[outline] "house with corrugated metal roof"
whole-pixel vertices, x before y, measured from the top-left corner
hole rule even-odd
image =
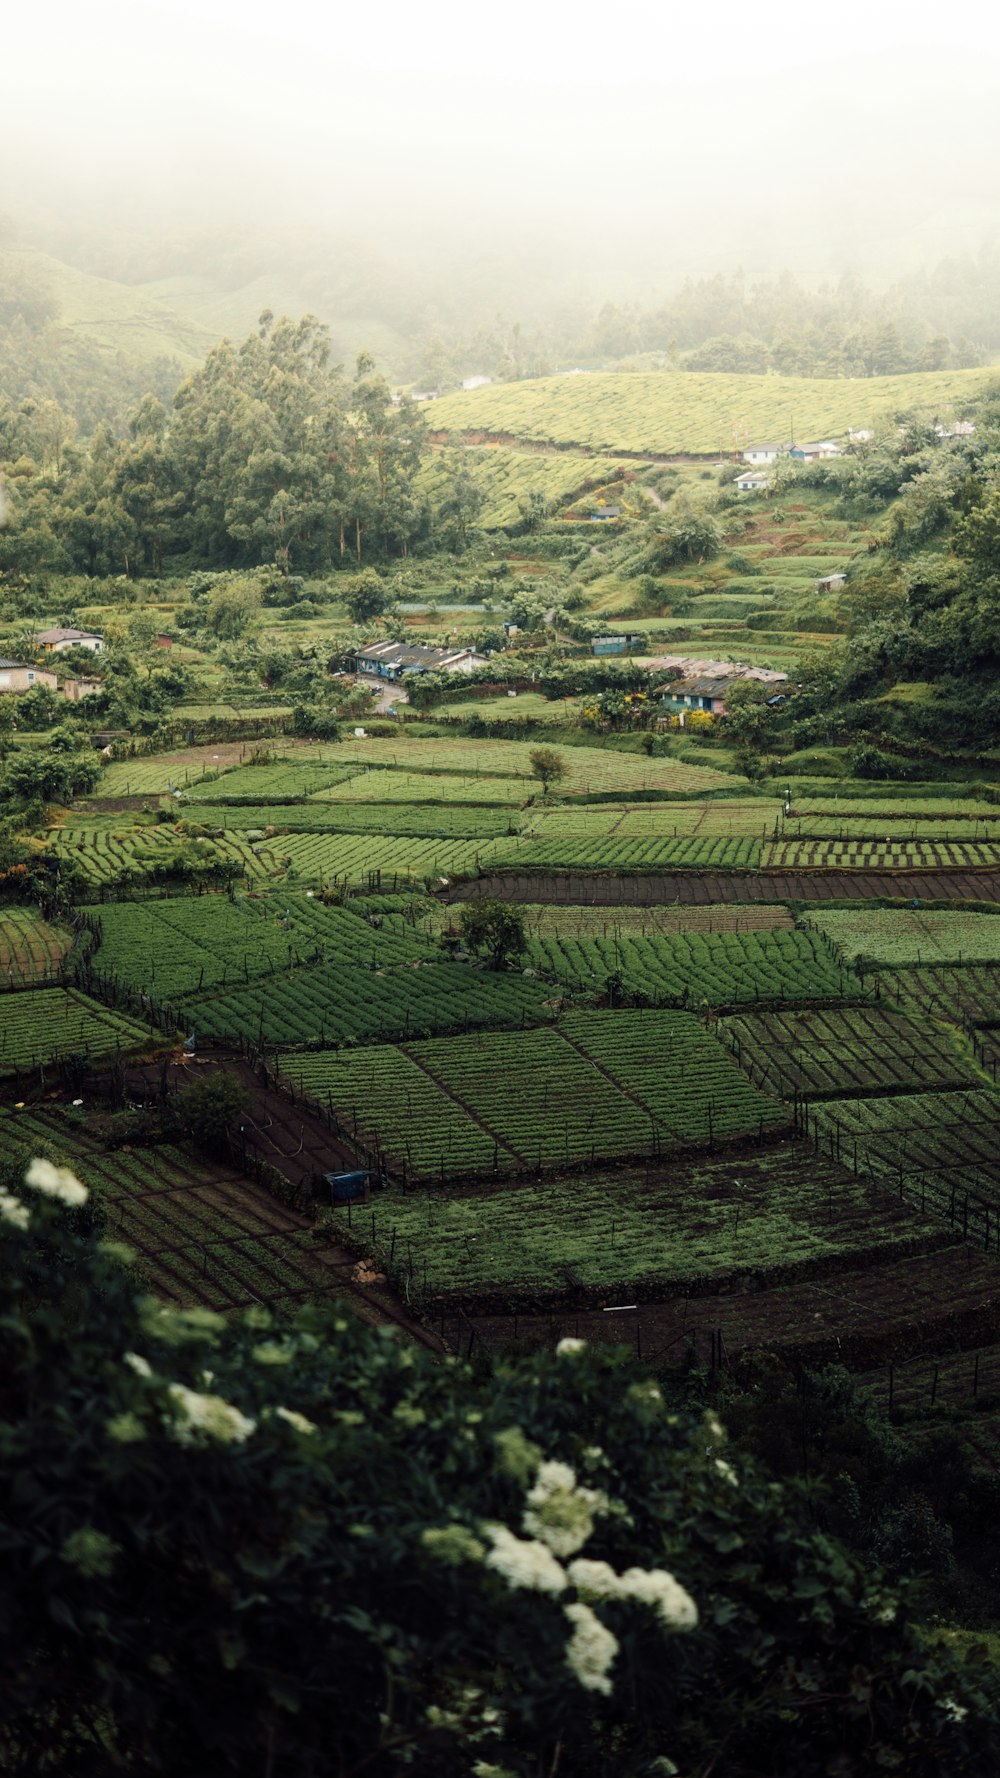
[[[357,673],[372,675],[391,681],[397,681],[405,676],[437,672],[471,673],[486,661],[471,648],[450,650],[405,643],[384,641],[366,645],[358,649],[355,664]]]

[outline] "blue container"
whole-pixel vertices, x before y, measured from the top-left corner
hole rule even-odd
[[[329,1193],[329,1201],[332,1205],[364,1198],[369,1175],[367,1171],[327,1173],[322,1176],[315,1195],[325,1198]]]

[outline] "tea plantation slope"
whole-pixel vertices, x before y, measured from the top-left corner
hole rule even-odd
[[[799,438],[839,437],[852,428],[876,427],[902,409],[922,409],[937,417],[973,397],[995,379],[990,369],[856,379],[815,379],[709,373],[601,373],[494,385],[442,397],[426,409],[431,427],[438,432],[499,434],[535,443],[576,444],[598,451],[665,455],[718,453],[721,439],[728,449],[735,415],[752,440],[788,437],[790,412]]]

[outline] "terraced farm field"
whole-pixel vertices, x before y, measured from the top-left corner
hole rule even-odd
[[[110,1232],[135,1249],[143,1275],[157,1295],[178,1305],[205,1305],[223,1311],[260,1302],[276,1310],[297,1308],[307,1298],[330,1290],[331,1273],[313,1243],[306,1217],[294,1213],[231,1168],[185,1148],[162,1146],[107,1152],[77,1124],[55,1110],[0,1111],[0,1131],[60,1164],[68,1162],[100,1200]]]
[[[420,881],[428,877],[446,877],[474,872],[478,861],[496,842],[488,840],[398,838],[394,836],[326,833],[285,835],[273,843],[282,860],[287,862],[289,878],[316,885],[335,881],[357,884]]]
[[[156,1042],[162,1045],[163,1038],[137,1021],[111,1011],[78,991],[53,988],[44,988],[5,995],[0,1000],[0,1077],[70,1056],[100,1057],[119,1049],[127,1053]]]
[[[986,962],[1000,964],[1000,916],[961,910],[866,909],[862,911],[831,909],[810,913],[810,924],[834,941],[847,959],[864,958],[868,963],[896,967],[926,964]]]
[[[350,814],[351,804],[374,805],[380,810],[387,804],[400,804],[410,806],[482,805],[489,808],[499,805],[516,809],[528,800],[538,788],[537,781],[526,782],[524,777],[504,777],[486,774],[461,776],[457,771],[441,772],[397,770],[391,767],[365,770],[325,792],[316,793],[311,800],[317,805],[331,803]]]
[[[533,777],[529,757],[533,743],[468,739],[405,740],[373,738],[345,742],[338,751],[338,760],[410,772],[449,773],[464,778],[474,775],[516,777],[531,781],[531,795],[540,787]],[[739,777],[705,766],[693,766],[678,761],[573,745],[560,751],[568,772],[558,787],[560,796],[598,792],[658,791],[684,795],[734,788],[742,782]]]
[[[729,1290],[750,1278],[755,1285],[876,1253],[887,1260],[949,1237],[931,1218],[922,1220],[872,1185],[795,1143],[732,1161],[557,1177],[501,1189],[388,1191],[377,1200],[374,1244],[365,1244],[383,1270],[393,1257],[404,1256],[414,1283],[432,1309],[487,1314],[492,1307],[508,1312],[537,1303],[588,1306],[596,1293],[629,1302],[691,1290]],[[347,1211],[337,1210],[329,1220],[347,1238]]]
[[[51,925],[33,910],[18,906],[0,907],[0,988],[44,982],[57,974],[72,942],[72,935],[66,928]]]
[[[257,852],[244,840],[227,836],[214,840],[181,835],[168,825],[131,827],[120,822],[110,825],[52,828],[44,839],[47,851],[73,864],[89,882],[100,885],[128,873],[139,879],[155,877],[158,872],[169,868],[174,859],[195,864],[227,860],[237,865],[246,876],[259,877],[275,874],[282,866],[265,848]]]
[[[984,1083],[956,1031],[885,1008],[859,1005],[854,1007],[744,1014],[720,1022],[719,1035],[727,1037],[740,1064],[759,1087],[787,1099],[794,1093],[812,1100],[871,1094],[922,1092]]]
[[[815,933],[772,929],[759,933],[713,932],[660,934],[652,936],[592,937],[551,936],[532,939],[527,956],[533,968],[575,990],[605,993],[609,978],[620,978],[619,993],[640,994],[660,1003],[732,1005],[744,1001],[846,999],[859,992],[858,980],[839,965]]]
[[[763,847],[762,868],[775,871],[892,869],[902,871],[986,869],[1000,865],[1000,841],[988,842],[905,839],[882,841],[850,838],[846,839],[782,840]]]
[[[374,969],[346,964],[323,963],[242,986],[191,996],[184,1002],[185,1016],[202,1040],[227,1043],[246,1042],[269,1049],[330,1044],[494,1026],[518,1026],[552,1017],[544,1005],[545,988],[518,975],[495,974],[455,962],[431,962]]]
[[[99,925],[99,942],[90,959],[95,969],[167,1000],[315,963],[361,965],[373,970],[436,955],[427,939],[375,929],[356,914],[305,897],[278,892],[268,897],[210,895],[107,904],[82,911]]]
[[[538,840],[604,838],[643,840],[658,838],[750,838],[765,841],[772,838],[783,814],[783,804],[773,798],[720,798],[705,802],[696,801],[631,805],[623,804],[574,805],[553,807],[534,805],[521,818],[521,833]]]
[[[812,1108],[810,1121],[821,1147],[921,1204],[943,1216],[972,1194],[987,1205],[1000,1209],[1000,1094],[983,1088],[960,1091],[827,1101]],[[993,1215],[993,1239],[1000,1237],[1000,1221]]]
[[[244,765],[228,771],[220,778],[191,785],[185,792],[185,799],[191,802],[251,803],[276,802],[304,798],[348,780],[356,768],[333,763],[300,763],[282,760],[267,765]]]
[[[793,411],[799,435],[818,438],[843,436],[850,428],[874,427],[904,408],[927,409],[936,419],[987,386],[993,373],[986,369],[861,379],[811,379],[711,373],[669,372],[623,374],[600,372],[577,377],[551,377],[460,392],[437,399],[426,410],[432,429],[457,435],[485,433],[534,442],[583,445],[599,452],[675,455],[682,453],[717,454],[721,437],[729,438],[733,414],[739,415],[752,440],[787,436],[789,411]]]
[[[690,1014],[680,1012],[576,1014],[554,1028],[507,1034],[486,1033],[345,1055],[329,1052],[283,1058],[283,1071],[323,1103],[329,1098],[344,1123],[380,1149],[392,1168],[416,1178],[441,1178],[555,1167],[571,1161],[674,1151],[784,1124],[788,1113],[774,1100],[750,1087],[723,1049]]]
[[[987,1027],[1000,1025],[1000,967],[988,965],[966,965],[951,967],[935,964],[924,968],[897,968],[880,976],[879,984],[882,1000],[914,1008],[932,1017],[951,1019],[956,1023]]]
[[[723,837],[650,838],[610,836],[562,837],[546,834],[538,839],[525,836],[500,837],[481,858],[485,867],[522,871],[591,870],[630,872],[677,870],[753,870],[760,866],[765,851],[759,839]]]
[[[312,802],[287,805],[203,805],[193,806],[189,817],[211,829],[217,827],[239,834],[247,832],[303,833],[388,834],[414,838],[487,839],[516,831],[519,815],[516,808],[498,808],[439,802],[427,804],[348,802]]]
[[[497,447],[475,448],[462,448],[460,456],[461,471],[470,475],[484,502],[477,523],[490,530],[519,522],[522,513],[518,502],[532,494],[541,495],[552,509],[565,508],[588,487],[595,490],[621,479],[623,473],[635,473],[635,464],[625,465],[609,457],[530,453]],[[452,485],[451,454],[432,450],[425,457],[417,480],[422,496],[437,505],[446,499]]]
[[[208,747],[197,747],[173,750],[166,753],[108,763],[102,773],[97,793],[104,797],[126,797],[164,794],[176,788],[187,788],[207,773],[215,775],[240,764],[247,751],[245,744],[230,742]]]

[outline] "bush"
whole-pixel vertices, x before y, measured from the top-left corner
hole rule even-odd
[[[269,1773],[269,1778],[392,1777],[403,1769],[448,1778],[502,1772],[525,1778],[559,1768],[580,1778],[635,1778],[657,1772],[852,1778],[983,1778],[1000,1760],[1000,1734],[983,1653],[957,1661],[910,1626],[908,1592],[894,1593],[811,1522],[812,1498],[722,1454],[723,1428],[690,1409],[667,1413],[658,1388],[618,1355],[564,1342],[558,1353],[503,1360],[486,1376],[426,1356],[332,1308],[306,1308],[292,1324],[257,1308],[230,1322],[205,1310],[173,1311],[134,1295],[115,1255],[87,1229],[76,1183],[50,1166],[33,1188],[0,1199],[0,1322],[4,1378],[0,1499],[3,1522],[0,1761],[11,1778],[106,1778],[106,1774]]]

